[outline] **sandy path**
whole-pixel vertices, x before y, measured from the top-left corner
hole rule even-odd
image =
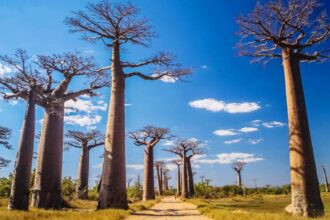
[[[133,213],[132,215],[125,219],[128,220],[145,220],[156,219],[160,218],[164,220],[166,219],[169,220],[175,219],[198,220],[210,220],[210,218],[208,218],[200,214],[195,205],[188,203],[183,202],[177,199],[176,201],[174,197],[168,197],[163,199],[163,200],[152,207],[146,210],[141,211]]]

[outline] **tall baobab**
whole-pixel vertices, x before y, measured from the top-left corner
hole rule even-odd
[[[104,0],[99,3],[92,3],[88,4],[85,11],[74,12],[73,16],[66,19],[66,23],[69,25],[72,32],[78,32],[82,33],[85,40],[94,42],[99,41],[103,43],[107,49],[111,50],[112,60],[111,65],[103,68],[112,70],[111,97],[107,125],[105,146],[106,150],[103,164],[101,189],[99,194],[98,209],[111,208],[128,209],[126,188],[125,149],[125,83],[126,79],[136,76],[145,80],[158,80],[164,77],[169,77],[176,80],[187,74],[191,73],[190,69],[181,68],[180,65],[174,62],[175,58],[171,54],[162,52],[139,62],[135,63],[123,60],[121,55],[124,45],[138,45],[146,47],[155,34],[151,29],[147,19],[139,18],[138,9],[131,4],[115,3],[111,3],[110,0]],[[139,68],[144,68],[153,66],[154,71],[150,74],[146,74],[140,71]]]
[[[11,146],[8,140],[10,137],[11,133],[11,129],[1,126],[0,127],[0,145],[3,145],[5,148],[10,149],[11,149]],[[7,167],[10,162],[10,160],[8,160],[0,156],[0,168],[5,167]]]
[[[237,186],[241,188],[242,188],[242,180],[241,173],[243,169],[246,164],[245,162],[239,161],[234,163],[233,162],[232,166],[235,171],[237,175]]]
[[[168,182],[170,178],[169,174],[170,170],[171,169],[165,168],[162,170],[163,178],[163,191],[165,192],[169,190],[169,186]]]
[[[176,160],[172,160],[172,164],[173,162],[177,167],[177,191],[176,195],[179,196],[181,192],[181,176],[180,167],[182,164],[182,160],[180,159],[174,159]]]
[[[95,95],[94,90],[107,86],[109,84],[106,78],[106,74],[102,71],[97,71],[96,67],[91,58],[82,57],[78,52],[66,53],[59,55],[45,56],[47,55],[38,56],[38,63],[40,68],[45,70],[49,75],[49,80],[47,86],[47,92],[43,93],[43,101],[40,105],[45,109],[41,135],[40,139],[37,165],[32,197],[32,206],[42,208],[49,208],[58,209],[61,205],[61,182],[62,168],[63,146],[64,104],[69,100],[73,100],[82,95]],[[70,91],[69,86],[73,80],[82,77],[87,77],[85,88],[75,91]],[[63,77],[61,81],[56,83],[53,79],[58,76]]]
[[[43,86],[47,80],[37,69],[35,64],[30,61],[30,59],[25,50],[18,49],[13,57],[5,56],[0,56],[0,60],[10,67],[13,71],[9,75],[1,78],[0,81],[1,89],[4,94],[4,99],[10,100],[19,98],[26,101],[26,110],[21,132],[13,175],[10,197],[8,207],[9,209],[28,210],[29,204],[29,185],[31,170],[33,155],[35,128],[35,105],[40,103],[40,93],[45,89]]]
[[[104,145],[104,135],[100,131],[94,130],[86,133],[78,131],[73,131],[69,130],[66,134],[66,140],[65,144],[67,148],[72,147],[81,149],[81,153],[80,158],[78,169],[78,176],[77,180],[76,197],[79,199],[88,199],[88,189],[89,167],[89,156],[90,150],[94,148],[99,146]]]
[[[141,129],[131,132],[129,132],[129,136],[133,141],[136,146],[144,146],[144,171],[143,194],[143,201],[155,199],[154,184],[154,148],[158,142],[164,139],[168,139],[171,137],[167,135],[171,132],[166,128],[161,128],[149,125]]]
[[[195,155],[202,153],[202,151],[200,147],[200,142],[192,139],[179,139],[175,144],[174,146],[168,149],[165,150],[172,153],[173,153],[179,156],[182,160],[182,181],[181,196],[184,198],[190,197],[194,190],[190,188],[192,187],[193,189],[193,172],[192,174],[190,159]]]
[[[163,180],[162,175],[163,177],[162,171],[164,166],[164,162],[162,161],[155,161],[154,164],[154,166],[156,169],[158,184],[158,191],[159,195],[163,195]]]
[[[267,2],[262,6],[259,2],[253,12],[245,16],[238,17],[238,23],[240,27],[239,33],[242,37],[242,41],[239,46],[241,49],[241,55],[254,57],[256,61],[266,63],[271,60],[277,58],[282,59],[284,70],[289,128],[289,138],[291,177],[292,202],[285,210],[294,215],[302,215],[312,217],[324,215],[324,207],[321,199],[313,150],[309,127],[300,69],[300,62],[319,62],[330,58],[330,50],[326,48],[321,48],[320,44],[324,42],[329,38],[330,28],[328,22],[326,13],[319,10],[321,5],[317,0],[289,0],[286,4],[281,0]]]
[[[325,182],[325,191],[328,192],[329,192],[329,185],[328,181],[327,174],[326,170],[325,165],[321,165],[322,170],[323,170]]]

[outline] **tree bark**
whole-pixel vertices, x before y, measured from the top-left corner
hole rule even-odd
[[[314,217],[324,215],[324,209],[320,194],[312,143],[310,134],[307,114],[303,89],[300,72],[299,60],[292,50],[287,49],[283,49],[282,54],[285,79],[286,94],[289,126],[289,144],[290,156],[291,178],[292,202],[286,209],[286,210],[294,215],[302,215],[308,217]]]
[[[102,181],[99,194],[98,205],[98,209],[115,208],[126,209],[128,208],[126,188],[125,145],[125,106],[124,108],[125,100],[125,77],[121,66],[119,52],[119,43],[115,42],[113,47],[112,58],[112,74],[111,95],[106,134],[104,160],[102,174]]]
[[[49,209],[61,209],[61,184],[62,168],[63,146],[63,137],[64,115],[64,101],[61,99],[55,99],[45,110],[44,118],[39,147],[38,158],[32,198],[32,206],[35,207]]]
[[[325,188],[326,192],[329,192],[329,185],[326,171],[325,167],[322,167],[323,172],[324,174],[325,184]]]
[[[184,198],[188,198],[189,196],[188,190],[187,175],[187,165],[186,156],[183,156],[182,158],[183,162],[182,169],[182,189],[181,196]]]
[[[237,173],[237,185],[238,187],[242,187],[241,171],[236,171]]]
[[[80,199],[88,199],[88,188],[89,168],[89,150],[86,145],[82,149],[81,155],[80,156],[80,160],[78,170],[77,189],[77,198]]]
[[[143,199],[144,201],[148,200],[152,200],[155,199],[154,184],[153,159],[153,147],[151,146],[146,146],[144,157],[144,175],[143,194]]]
[[[191,161],[189,157],[188,156],[186,161],[187,163],[187,169],[188,187],[189,196],[193,196],[194,194],[194,185],[193,176],[191,164]]]
[[[177,196],[179,196],[181,191],[181,184],[180,177],[181,179],[180,168],[180,164],[177,164]]]
[[[13,180],[11,188],[11,191],[8,208],[11,209],[28,210],[29,206],[29,194],[30,180],[31,170],[33,155],[34,139],[35,133],[35,109],[36,93],[33,89],[29,92],[29,96],[27,101],[25,118],[23,122],[16,160],[15,166],[13,174]]]
[[[159,195],[163,195],[162,185],[162,181],[161,177],[160,170],[159,166],[156,167],[158,182],[158,191]]]

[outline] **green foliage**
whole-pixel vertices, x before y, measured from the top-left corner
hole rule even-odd
[[[4,177],[0,178],[0,198],[9,198],[10,194],[10,191],[13,177],[10,173],[8,178]]]
[[[66,198],[67,199],[72,200],[74,198],[76,190],[76,181],[70,177],[64,177],[62,180],[61,188],[62,192],[62,196]]]
[[[131,200],[133,202],[139,201],[143,199],[142,198],[143,193],[141,184],[138,182],[136,182],[133,186],[128,188],[127,190],[127,194],[130,201]]]

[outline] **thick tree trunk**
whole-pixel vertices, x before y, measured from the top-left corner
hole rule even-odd
[[[89,150],[85,145],[82,149],[81,155],[80,156],[80,160],[78,170],[77,189],[77,198],[80,199],[88,199],[88,188],[89,168]]]
[[[27,101],[26,111],[25,118],[23,123],[19,145],[16,160],[15,166],[13,174],[13,180],[11,188],[11,191],[8,208],[11,209],[28,210],[29,204],[29,194],[30,180],[31,170],[33,155],[34,139],[35,133],[35,105],[36,93],[33,89],[29,93],[29,97]]]
[[[162,185],[162,181],[161,177],[160,170],[159,166],[156,167],[158,182],[158,191],[159,195],[163,195]]]
[[[144,159],[144,175],[143,194],[143,199],[144,201],[148,200],[152,200],[155,199],[154,184],[153,159],[153,147],[149,146],[147,146],[145,150]]]
[[[322,169],[324,174],[325,184],[325,191],[328,192],[329,192],[329,185],[326,171],[325,167],[322,167]]]
[[[125,143],[125,106],[124,108],[125,100],[125,77],[121,67],[119,52],[119,45],[117,41],[113,46],[112,67],[112,75],[111,96],[106,133],[104,161],[102,175],[102,181],[99,194],[98,205],[98,209],[115,208],[127,209],[128,207],[126,190]]]
[[[188,184],[188,188],[189,196],[193,196],[194,194],[194,186],[193,175],[192,171],[191,162],[190,158],[188,156],[186,163],[187,161],[187,172]]]
[[[32,206],[35,207],[49,209],[57,209],[61,208],[61,184],[62,168],[63,146],[63,136],[64,114],[64,101],[60,99],[57,99],[45,110],[44,119],[40,140],[37,164],[32,199]]]
[[[188,198],[189,196],[188,190],[187,175],[187,163],[185,155],[184,157],[182,157],[183,162],[182,169],[182,189],[181,196],[184,198]]]
[[[177,196],[179,196],[181,191],[181,183],[180,179],[181,177],[180,170],[180,166],[178,163],[177,168]]]
[[[310,134],[307,114],[301,77],[300,72],[299,61],[294,53],[290,50],[283,50],[283,65],[284,69],[286,93],[288,114],[290,155],[291,179],[292,203],[285,209],[294,215],[300,215],[312,217],[324,215],[324,209],[320,194],[312,143]]]
[[[241,171],[236,171],[237,173],[237,185],[238,187],[242,187]]]

